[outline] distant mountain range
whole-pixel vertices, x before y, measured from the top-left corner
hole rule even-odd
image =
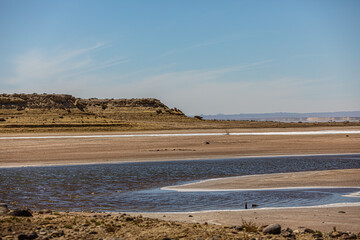
[[[300,122],[298,121],[307,122],[317,122],[340,121],[360,121],[360,111],[348,111],[346,112],[326,112],[304,113],[289,113],[285,112],[273,113],[244,114],[228,114],[206,115],[200,115],[204,119],[227,120],[242,120],[265,121],[269,121],[292,122]]]

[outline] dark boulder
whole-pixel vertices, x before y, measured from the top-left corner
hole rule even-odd
[[[17,209],[18,210],[14,210],[9,213],[10,216],[27,217],[31,217],[33,216],[31,212],[29,210]]]
[[[281,232],[281,226],[278,224],[271,224],[269,225],[263,229],[263,233],[266,234],[280,234]]]
[[[38,236],[36,232],[34,232],[30,234],[22,234],[18,235],[18,240],[32,240],[38,238]]]

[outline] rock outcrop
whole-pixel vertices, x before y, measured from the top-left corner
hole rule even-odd
[[[48,109],[46,110],[54,109],[69,110],[78,109],[84,112],[101,112],[110,109],[116,110],[116,108],[154,108],[158,114],[163,113],[167,113],[179,115],[184,115],[178,108],[170,109],[159,100],[154,98],[134,99],[101,99],[93,98],[87,99],[75,98],[74,96],[65,94],[0,94],[0,109],[15,109],[19,111],[26,109]]]

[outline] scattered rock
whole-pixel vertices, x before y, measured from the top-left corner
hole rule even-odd
[[[210,239],[212,240],[217,240],[221,239],[221,236],[219,235],[218,236],[214,236],[214,237]]]
[[[342,236],[342,233],[335,231],[331,233],[330,236],[333,237],[338,237]]]
[[[22,234],[18,235],[18,240],[32,240],[38,238],[38,236],[36,232],[34,232],[30,234]]]
[[[0,215],[4,215],[8,213],[9,211],[7,204],[1,203],[0,204]]]
[[[315,233],[314,232],[312,236],[317,239],[320,238],[324,237],[323,236],[321,232],[317,231]]]
[[[289,238],[293,236],[293,234],[289,232],[282,232],[281,235],[282,236],[286,238]]]
[[[347,212],[343,211],[338,211],[338,213],[343,213],[343,214]]]
[[[33,216],[31,212],[28,210],[21,209],[17,209],[12,211],[8,214],[12,216],[27,217],[31,217]]]
[[[351,233],[346,237],[344,238],[347,239],[356,239],[357,238],[356,234],[352,233]]]
[[[41,209],[43,210],[39,210],[38,213],[41,214],[52,214],[52,210],[46,209]]]
[[[263,229],[263,233],[266,234],[280,234],[281,232],[281,226],[278,224],[271,224],[269,225]]]
[[[187,216],[190,217],[194,217],[191,215]]]
[[[240,231],[242,231],[244,228],[241,226],[237,226],[236,225],[235,230]]]
[[[129,221],[133,221],[135,219],[132,217],[126,217],[126,219],[124,220]]]
[[[315,231],[314,230],[309,228],[305,228],[304,231],[306,233],[315,233]]]
[[[288,238],[293,237],[291,236],[295,236],[293,234],[293,230],[289,228],[287,228],[283,230],[282,229],[281,236]]]
[[[52,237],[50,238],[55,238],[60,237],[65,235],[64,231],[62,230],[57,231],[53,232],[50,236]]]

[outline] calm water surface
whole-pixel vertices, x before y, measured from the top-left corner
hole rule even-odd
[[[244,203],[256,204],[260,207],[278,207],[307,206],[346,202],[360,202],[359,198],[342,197],[342,195],[358,191],[360,189],[315,189],[219,192],[180,192],[160,190],[161,187],[187,183],[212,178],[271,173],[277,173],[305,171],[339,169],[360,168],[360,155],[339,155],[337,156],[309,156],[287,157],[264,157],[233,159],[203,160],[108,164],[69,166],[16,168],[0,169],[0,202],[5,202],[14,206],[18,205],[38,209],[46,208],[58,210],[81,211],[131,211],[148,212],[169,211],[176,212],[187,211],[210,210],[240,209],[244,207]]]

